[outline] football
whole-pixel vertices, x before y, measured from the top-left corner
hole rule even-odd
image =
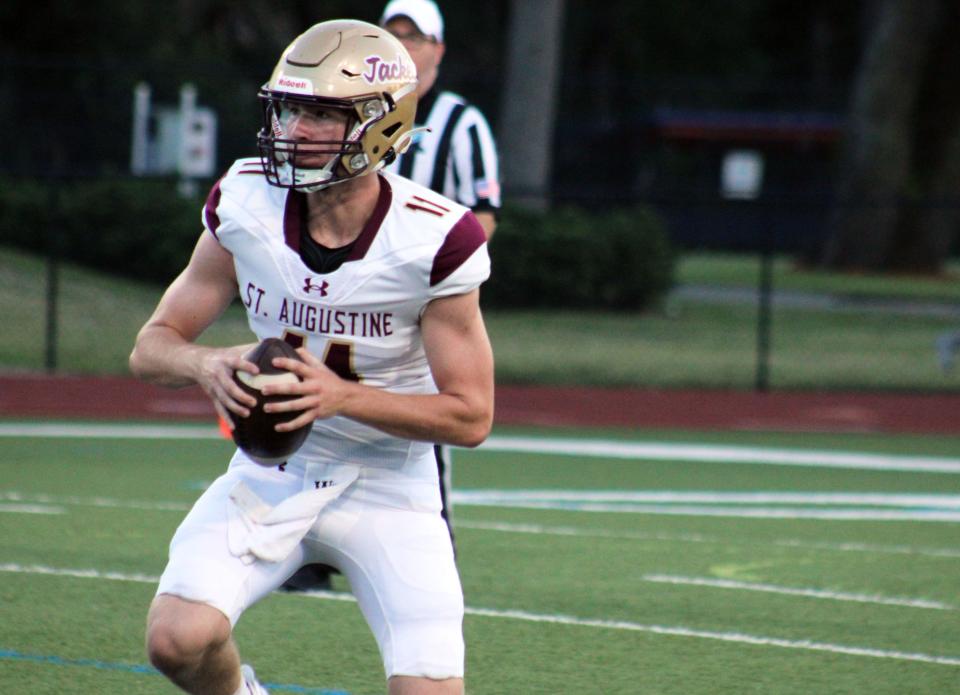
[[[292,346],[279,338],[267,338],[261,342],[244,358],[258,366],[260,373],[256,375],[241,371],[234,371],[234,380],[243,390],[258,400],[247,418],[234,415],[233,438],[237,446],[256,462],[265,466],[273,466],[284,462],[301,447],[311,429],[310,423],[290,432],[279,432],[274,429],[274,425],[292,420],[299,416],[303,411],[294,411],[278,413],[266,413],[263,408],[266,403],[290,400],[291,396],[263,396],[261,390],[264,385],[299,381],[299,377],[294,373],[273,366],[272,360],[277,357],[285,357],[302,361]]]

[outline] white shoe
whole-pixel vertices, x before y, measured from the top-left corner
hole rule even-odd
[[[254,669],[250,666],[245,664],[241,666],[241,673],[243,681],[251,695],[269,695],[269,692],[257,681]]]

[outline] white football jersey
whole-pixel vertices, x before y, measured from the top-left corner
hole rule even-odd
[[[233,256],[240,297],[246,307],[249,324],[258,339],[282,337],[296,346],[303,345],[341,376],[375,387],[406,394],[428,394],[437,392],[423,348],[419,324],[422,313],[431,299],[466,293],[478,287],[489,276],[490,266],[484,232],[469,209],[409,180],[389,173],[379,173],[380,193],[375,212],[340,268],[322,275],[308,268],[299,255],[300,229],[306,218],[306,196],[267,184],[259,159],[240,159],[213,188],[202,213],[204,225]],[[431,507],[439,504],[432,442],[410,442],[341,416],[315,422],[311,433],[298,456],[325,462],[363,465],[362,479],[369,476],[420,482]]]

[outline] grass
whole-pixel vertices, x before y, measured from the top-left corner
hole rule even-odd
[[[581,311],[485,311],[485,317],[495,352],[499,382],[656,387],[752,388],[756,372],[756,309],[751,305],[713,304],[674,296],[658,311],[640,314]],[[782,389],[867,389],[955,391],[960,387],[960,372],[942,373],[933,346],[938,336],[958,327],[950,318],[777,307],[772,318],[770,385]],[[57,345],[57,367],[66,372],[125,374],[126,359],[138,329],[149,316],[162,289],[66,265],[61,269]],[[40,370],[44,368],[46,271],[42,260],[20,252],[0,249],[0,310],[14,329],[0,337],[0,370]],[[960,284],[904,278],[859,278],[794,271],[781,259],[777,264],[777,287],[855,293],[878,297],[922,298],[949,301],[960,299]],[[690,255],[679,265],[680,282],[750,286],[756,275],[756,260],[749,257]],[[231,308],[202,340],[210,344],[236,344],[252,340],[239,304]]]
[[[554,315],[534,312],[486,313],[497,362],[498,379],[509,383],[593,384],[667,387],[750,388],[756,373],[756,312],[747,306],[706,305],[691,301],[672,301],[668,313],[637,316],[581,312],[561,312]],[[805,310],[776,311],[772,339],[771,383],[775,388],[828,389],[955,390],[960,384],[960,376],[941,372],[934,349],[935,337],[956,327],[945,319],[897,316],[893,328],[889,315],[854,315]]]
[[[790,256],[776,256],[773,265],[773,284],[777,289],[789,291],[827,293],[850,298],[920,300],[948,302],[960,302],[960,262],[955,260],[948,263],[943,274],[939,277],[893,276],[882,274],[843,274],[798,266]],[[728,287],[755,287],[760,270],[759,254],[709,253],[687,253],[678,264],[677,282],[682,284],[701,285],[716,285]]]
[[[59,273],[60,290],[57,311],[57,362],[60,369],[68,372],[117,374],[126,373],[126,361],[138,330],[150,316],[164,288],[113,277],[70,264],[62,264]],[[17,327],[0,337],[0,365],[8,369],[43,370],[45,357],[47,269],[42,258],[11,249],[0,249],[0,304],[7,325]],[[237,309],[232,309],[203,337],[203,341],[212,344],[235,344],[252,340],[244,315]]]
[[[911,517],[899,520],[797,518],[797,514],[837,507],[869,517],[877,504],[796,502],[776,505],[780,518],[744,516],[759,506],[730,501],[690,505],[614,502],[611,511],[587,510],[577,496],[592,492],[722,495],[730,492],[939,495],[956,512],[960,474],[587,457],[477,449],[455,454],[456,521],[460,567],[468,608],[466,620],[468,693],[713,695],[750,692],[777,695],[868,692],[878,695],[954,692],[960,680],[960,554],[956,522],[921,521],[924,507],[896,507]],[[45,438],[5,433],[0,470],[0,690],[44,695],[65,692],[133,692],[151,695],[176,691],[147,668],[142,646],[143,619],[173,531],[200,489],[222,471],[231,448],[221,439],[150,440],[128,426],[125,438]],[[239,646],[275,691],[361,695],[383,692],[383,676],[375,645],[354,603],[275,593],[247,613],[236,628]],[[937,456],[960,452],[960,437],[942,437],[748,433],[654,433],[574,429],[563,436],[642,443],[652,441]],[[472,493],[519,493],[525,490],[566,493],[566,502],[535,508],[469,501]],[[495,435],[539,439],[557,435],[548,430],[503,428]],[[32,504],[31,514],[10,504]],[[339,576],[334,589],[349,590]]]

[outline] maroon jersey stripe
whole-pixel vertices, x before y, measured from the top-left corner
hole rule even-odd
[[[444,212],[431,208],[426,207],[409,202],[405,203],[405,207],[415,210],[423,211],[434,215],[440,217],[444,216]]]
[[[430,285],[434,286],[448,277],[468,259],[486,240],[485,232],[479,222],[471,211],[467,211],[448,233],[443,243],[434,258],[430,279]]]
[[[378,175],[380,186],[378,198],[374,211],[355,243],[345,262],[362,259],[370,248],[391,205],[392,199],[392,190],[387,180],[383,177]]]
[[[450,212],[450,209],[441,205],[436,202],[431,200],[425,199],[419,196],[412,196],[412,198],[421,202],[435,207],[446,212]]]
[[[221,199],[221,184],[222,178],[214,184],[209,193],[204,206],[204,216],[207,227],[213,234],[218,239],[217,230],[220,225],[220,219],[216,211]]]
[[[302,221],[306,219],[306,195],[302,192],[290,189],[287,194],[284,212],[283,223],[284,236],[286,245],[299,254],[300,233]]]

